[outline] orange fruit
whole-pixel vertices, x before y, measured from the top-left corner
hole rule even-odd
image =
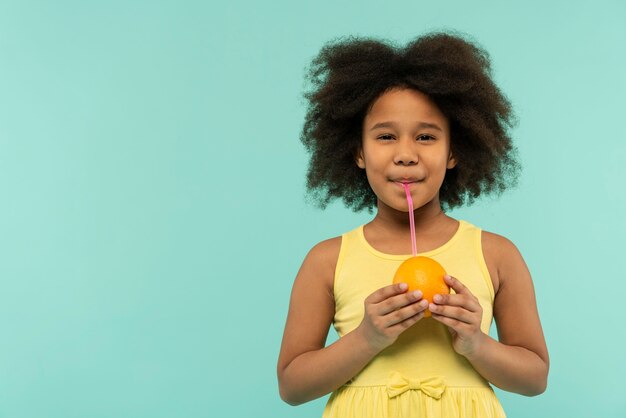
[[[393,279],[393,283],[407,283],[408,287],[408,292],[419,290],[423,292],[423,298],[432,303],[434,294],[446,294],[450,293],[450,288],[444,281],[445,270],[438,262],[431,258],[422,256],[414,256],[404,261],[398,268]],[[428,308],[425,312],[425,317],[432,316]]]

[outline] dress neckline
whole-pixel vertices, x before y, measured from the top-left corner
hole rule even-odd
[[[357,234],[360,241],[368,250],[370,252],[378,257],[393,260],[405,260],[413,256],[410,254],[389,254],[378,250],[369,243],[365,237],[364,232],[364,224],[357,228]],[[459,224],[456,231],[449,240],[437,248],[424,252],[418,252],[418,256],[424,256],[429,257],[442,252],[449,248],[458,239],[461,234],[462,230],[466,229],[469,225],[466,221],[458,219]]]

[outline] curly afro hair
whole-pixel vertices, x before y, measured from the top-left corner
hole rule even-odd
[[[377,198],[369,186],[365,172],[356,165],[355,158],[362,144],[362,126],[364,118],[376,99],[385,92],[398,87],[415,89],[429,96],[449,120],[451,149],[458,163],[455,168],[448,170],[440,190],[440,200],[443,208],[448,209],[471,203],[484,193],[500,193],[516,183],[520,168],[509,132],[515,121],[510,103],[492,80],[488,54],[475,44],[459,36],[446,33],[432,33],[417,38],[402,48],[375,39],[350,37],[333,41],[325,45],[311,64],[306,77],[312,89],[303,93],[308,102],[306,117],[300,138],[310,156],[307,178],[307,191],[320,208],[324,208],[334,199],[339,198],[355,212],[376,207]]]

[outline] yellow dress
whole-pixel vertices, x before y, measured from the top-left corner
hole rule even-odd
[[[422,417],[504,418],[505,414],[489,383],[479,374],[465,358],[454,351],[447,327],[431,318],[425,318],[407,330],[391,345],[377,355],[363,370],[344,385],[331,394],[323,414],[323,418],[413,418]],[[409,255],[391,255],[376,251],[364,238],[363,225],[343,235],[334,280],[335,315],[334,326],[340,337],[355,329],[364,317],[364,299],[376,290],[390,284],[397,268]],[[482,252],[480,228],[461,220],[457,231],[449,241],[437,249],[419,254],[438,260],[449,274],[460,280],[478,298],[483,310],[481,330],[487,334],[492,323],[494,290]]]

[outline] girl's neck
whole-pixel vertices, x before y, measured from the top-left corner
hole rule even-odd
[[[439,201],[436,199],[428,204],[414,210],[413,214],[416,232],[421,231],[426,232],[439,229],[444,224],[449,223],[452,219],[445,214],[441,208]],[[369,224],[371,228],[379,228],[390,231],[404,231],[410,229],[410,224],[409,213],[396,210],[383,203],[379,200],[377,206],[378,211],[375,217]]]
[[[365,225],[364,230],[365,237],[369,244],[379,251],[389,254],[411,254],[410,221],[407,212],[398,211],[383,204],[379,201],[377,214],[371,222]],[[438,201],[414,210],[415,228],[418,253],[425,252],[439,247],[449,240],[457,230],[459,222],[445,214],[442,210]]]

